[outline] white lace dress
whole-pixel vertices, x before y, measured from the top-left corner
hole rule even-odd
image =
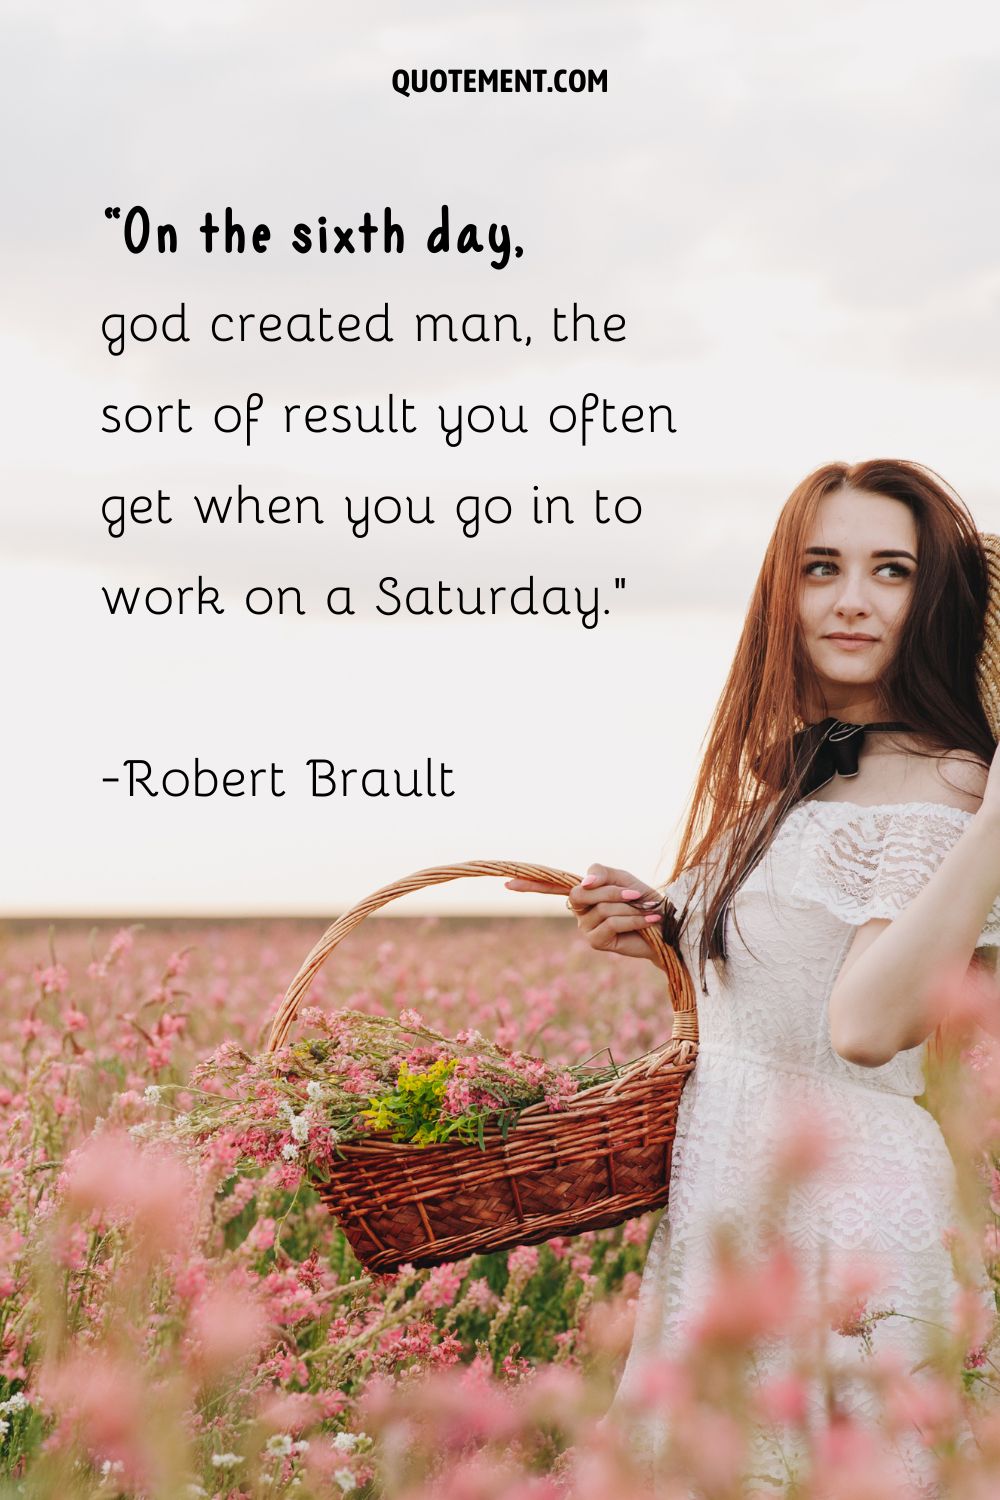
[[[806,1272],[823,1277],[840,1252],[859,1252],[882,1271],[882,1289],[871,1304],[947,1325],[957,1282],[943,1233],[956,1219],[954,1165],[937,1122],[914,1098],[924,1092],[924,1043],[873,1069],[852,1063],[835,1054],[829,1039],[828,999],[857,927],[873,918],[893,918],[915,897],[973,815],[937,802],[865,806],[839,801],[804,801],[792,807],[764,857],[735,896],[729,921],[724,979],[707,963],[707,995],[697,991],[700,1050],[679,1105],[669,1201],[652,1240],[639,1294],[634,1339],[611,1412],[618,1419],[645,1355],[677,1353],[709,1279],[711,1227],[718,1216],[739,1227],[752,1221],[760,1173],[767,1169],[769,1151],[786,1129],[791,1106],[821,1112],[832,1132],[833,1153],[822,1171],[794,1191],[783,1225]],[[924,1354],[925,1325],[894,1316],[873,1325],[873,1348],[897,1348],[911,1368]],[[656,1461],[669,1428],[666,1412],[632,1430],[637,1447]],[[927,1480],[918,1444],[903,1444],[902,1467],[919,1489]],[[700,915],[694,914],[682,939],[683,954],[694,976]],[[980,938],[980,945],[1000,944],[1000,900]],[[862,1357],[857,1339],[831,1334],[847,1363]],[[686,872],[666,892],[680,907],[691,879]],[[775,1473],[774,1448],[758,1455],[767,1473]],[[851,1410],[866,1408],[865,1392],[859,1384]],[[761,1377],[780,1368],[768,1365],[765,1348]],[[982,1296],[992,1309],[984,1271]]]

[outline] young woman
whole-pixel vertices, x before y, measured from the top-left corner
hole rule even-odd
[[[753,1222],[756,1187],[794,1109],[824,1116],[837,1147],[832,1164],[789,1205],[785,1226],[803,1263],[817,1278],[841,1253],[860,1252],[884,1270],[878,1302],[904,1315],[874,1325],[874,1348],[895,1347],[913,1365],[925,1346],[923,1320],[947,1324],[957,1282],[942,1234],[954,1221],[954,1167],[937,1122],[914,1099],[923,1092],[925,1043],[935,1026],[935,980],[947,968],[994,961],[1000,938],[1000,686],[982,679],[984,622],[994,608],[983,541],[964,507],[931,472],[901,460],[826,465],[806,478],[786,501],[769,544],[733,665],[714,716],[672,880],[662,896],[628,873],[594,863],[568,900],[593,948],[642,959],[651,955],[638,929],[657,920],[682,955],[698,989],[699,1053],[680,1102],[668,1205],[652,1240],[639,1296],[635,1336],[617,1397],[631,1390],[644,1354],[673,1352],[708,1280],[712,1225],[722,1217],[738,1228]],[[927,1467],[917,1443],[903,1445],[902,1467],[920,1487]],[[645,1436],[655,1454],[667,1431],[665,1415]],[[553,889],[527,880],[510,880],[512,890]]]

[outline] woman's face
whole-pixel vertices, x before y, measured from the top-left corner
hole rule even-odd
[[[800,615],[804,641],[824,693],[826,711],[843,716],[845,708],[862,707],[867,713],[874,705],[873,689],[894,655],[901,626],[914,590],[918,555],[918,536],[915,518],[906,504],[881,495],[845,488],[823,497],[800,560]]]

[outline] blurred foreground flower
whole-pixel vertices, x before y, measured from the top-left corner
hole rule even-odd
[[[1000,1491],[1000,1412],[997,1405],[996,1328],[976,1278],[1000,1202],[1000,1068],[993,1039],[956,1020],[968,998],[950,1001],[954,1038],[927,1091],[955,1154],[961,1184],[948,1240],[963,1283],[943,1327],[927,1328],[927,1366],[914,1371],[878,1347],[881,1331],[901,1323],[871,1262],[846,1250],[832,1259],[822,1288],[807,1282],[782,1223],[783,1209],[825,1169],[830,1144],[820,1115],[792,1116],[768,1166],[760,1223],[719,1227],[706,1296],[690,1309],[688,1346],[649,1358],[624,1409],[607,1416],[636,1318],[636,1293],[655,1217],[571,1238],[379,1278],[363,1274],[301,1168],[330,1144],[326,1077],[277,1076],[255,1097],[256,1131],[219,1131],[200,1145],[191,1115],[226,1104],[225,1058],[242,1072],[303,949],[301,930],[272,926],[265,947],[252,927],[203,934],[189,956],[176,932],[65,939],[57,955],[31,934],[8,946],[0,972],[0,1109],[5,1145],[0,1171],[0,1473],[29,1500],[175,1500],[186,1496],[460,1500],[733,1500],[786,1493],[795,1500],[917,1499],[900,1457],[921,1457],[949,1500],[985,1500]],[[554,1074],[591,1056],[600,1041],[621,1060],[661,1041],[662,992],[654,977],[567,955],[560,924],[411,925],[373,921],[371,939],[342,956],[334,1000],[370,1019],[413,1008],[405,1023],[444,1032],[460,1018],[471,1065],[479,1033],[530,1054],[544,1043]],[[670,1432],[654,1473],[641,1440],[648,1428]],[[448,1098],[463,1110],[483,1073],[471,1066]],[[158,1140],[168,1121],[185,1149],[179,1159]],[[367,1105],[371,1080],[358,1068],[354,1109]],[[409,1050],[407,1068],[428,1073],[438,1060]]]

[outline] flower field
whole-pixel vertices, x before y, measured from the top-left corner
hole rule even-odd
[[[794,1263],[778,1243],[769,1266],[751,1276],[736,1247],[719,1239],[716,1282],[695,1342],[685,1359],[651,1361],[636,1415],[667,1408],[679,1419],[669,1460],[653,1479],[616,1423],[603,1423],[629,1341],[636,1294],[655,1215],[596,1233],[391,1276],[367,1276],[307,1182],[307,1111],[276,1111],[268,1151],[255,1161],[231,1131],[182,1150],[161,1137],[197,1110],[219,1048],[259,1052],[284,989],[319,932],[319,924],[273,923],[135,927],[21,926],[0,934],[0,1496],[60,1497],[397,1497],[401,1500],[606,1500],[653,1494],[719,1500],[782,1492],[817,1500],[913,1495],[884,1462],[884,1437],[917,1430],[947,1493],[978,1500],[1000,1493],[1000,1413],[993,1407],[994,1339],[970,1290],[929,1345],[930,1367],[917,1376],[872,1365],[885,1433],[871,1431],[830,1404],[829,1423],[806,1434],[803,1386],[795,1377],[756,1390],[745,1378],[760,1339],[824,1328],[828,1337],[864,1347],[884,1309],[871,1300],[862,1269],[829,1306],[801,1307]],[[372,918],[338,950],[315,982],[309,1005],[379,1017],[411,1012],[449,1036],[468,1029],[551,1063],[550,1080],[585,1060],[625,1062],[663,1040],[669,1023],[662,979],[650,965],[598,956],[576,942],[568,920],[455,921]],[[956,1264],[1000,1255],[995,1223],[1000,1204],[1000,1065],[994,1045],[978,1033],[941,1071],[934,1102],[959,1152],[966,1219],[954,1226]],[[776,1198],[811,1171],[823,1145],[800,1129],[773,1188]],[[774,1435],[774,1476],[748,1479],[749,1432],[764,1419]],[[959,1441],[963,1420],[973,1421],[976,1445]],[[787,1461],[805,1442],[806,1462]]]

